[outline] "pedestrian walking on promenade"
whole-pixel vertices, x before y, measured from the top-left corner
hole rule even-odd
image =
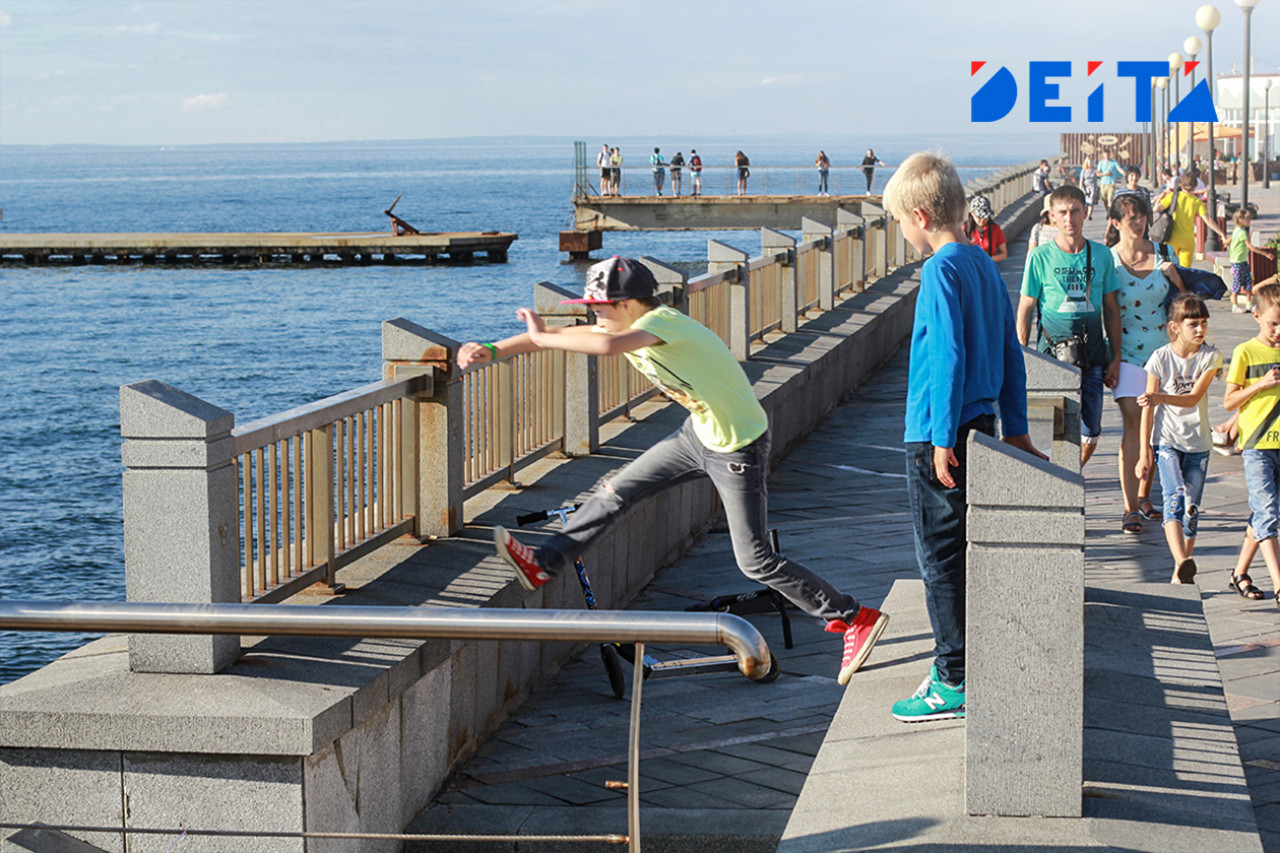
[[[1254,290],[1255,308],[1253,315],[1259,326],[1259,335],[1235,347],[1227,375],[1223,405],[1228,411],[1239,409],[1239,445],[1241,449],[1251,512],[1250,524],[1257,547],[1261,550],[1275,590],[1280,592],[1280,546],[1277,535],[1280,524],[1280,427],[1277,423],[1280,400],[1280,285],[1266,284]],[[1237,571],[1231,584],[1244,596],[1251,589],[1256,590],[1246,572]],[[1244,547],[1250,547],[1247,538]]]
[[[1061,187],[1049,194],[1051,216],[1060,231],[1053,241],[1035,248],[1026,259],[1017,314],[1017,333],[1021,344],[1029,343],[1032,314],[1039,311],[1038,344],[1040,351],[1081,369],[1081,466],[1087,463],[1096,448],[1101,429],[1103,387],[1114,387],[1119,373],[1121,330],[1113,259],[1106,246],[1084,238],[1085,198],[1078,187]]]
[[[611,151],[610,159],[611,171],[611,194],[614,196],[620,196],[620,190],[623,158],[620,152],[620,147],[614,147]]]
[[[695,149],[691,149],[691,154],[689,162],[689,166],[691,175],[691,196],[700,196],[702,188],[702,181],[701,177],[703,165],[702,160]]]
[[[1229,238],[1207,216],[1205,202],[1195,195],[1197,178],[1192,172],[1184,172],[1179,179],[1179,188],[1164,192],[1155,202],[1155,210],[1168,210],[1173,222],[1173,231],[1167,243],[1178,253],[1180,265],[1186,267],[1191,265],[1195,247],[1194,223],[1197,218],[1202,219],[1207,227],[1216,233],[1225,244]]]
[[[972,199],[963,229],[965,237],[972,243],[982,249],[997,263],[1004,260],[1009,256],[1005,235],[1000,226],[993,221],[993,209],[989,199],[980,195]]]
[[[1091,220],[1094,209],[1099,199],[1099,177],[1091,158],[1086,157],[1081,166],[1079,175],[1080,187],[1085,194],[1086,218]]]
[[[637,259],[617,257],[589,268],[583,298],[567,301],[590,305],[597,319],[594,326],[546,327],[539,316],[525,307],[516,312],[527,331],[494,343],[469,342],[458,349],[459,368],[546,348],[597,355],[622,355],[673,400],[691,412],[682,426],[647,450],[599,487],[570,519],[566,527],[535,549],[518,541],[500,526],[494,529],[497,552],[527,589],[537,589],[566,567],[636,503],[666,489],[697,478],[709,477],[722,502],[738,567],[749,578],[772,587],[807,614],[825,620],[827,630],[842,634],[844,643],[837,681],[844,685],[866,659],[888,622],[888,615],[862,605],[801,564],[773,551],[767,535],[767,488],[770,437],[768,420],[744,371],[720,337],[694,319],[658,302],[653,274]]]
[[[1141,481],[1149,476],[1154,466],[1159,475],[1164,499],[1163,524],[1166,540],[1174,562],[1172,583],[1191,584],[1198,569],[1193,556],[1200,508],[1211,448],[1207,394],[1210,384],[1222,369],[1222,353],[1204,342],[1209,318],[1208,308],[1200,294],[1183,292],[1176,296],[1169,308],[1168,331],[1172,340],[1155,351],[1145,365],[1147,376],[1145,392],[1136,399],[1141,409],[1141,453],[1134,474]]]
[[[1050,168],[1047,160],[1041,159],[1037,170],[1033,175],[1033,191],[1045,195],[1050,194],[1054,189],[1050,181]]]
[[[1122,332],[1119,348],[1121,360],[1112,396],[1121,412],[1123,428],[1118,458],[1119,479],[1123,497],[1122,531],[1134,534],[1142,532],[1143,520],[1159,521],[1163,516],[1150,502],[1151,477],[1139,478],[1134,475],[1141,452],[1142,409],[1138,400],[1148,389],[1148,372],[1145,367],[1154,352],[1169,343],[1165,303],[1172,284],[1179,292],[1185,288],[1174,264],[1167,258],[1162,258],[1157,248],[1146,236],[1150,212],[1140,195],[1117,194],[1110,211],[1105,243],[1111,250],[1115,275],[1119,286],[1116,294]]]
[[[935,639],[935,659],[927,677],[913,696],[892,705],[892,716],[907,723],[965,716],[965,647],[967,479],[966,450],[969,433],[976,431],[995,436],[997,404],[1006,443],[1042,458],[1028,436],[1025,366],[1007,290],[998,268],[983,249],[968,242],[962,231],[965,203],[964,188],[951,162],[931,154],[916,153],[903,162],[885,187],[884,204],[913,246],[923,254],[933,253],[923,265],[911,338],[905,429],[907,485],[918,564],[925,586],[926,605]]]
[[[1109,210],[1117,187],[1117,182],[1124,180],[1124,173],[1119,163],[1111,159],[1109,151],[1104,150],[1096,168],[1098,177],[1100,197],[1105,210]]]

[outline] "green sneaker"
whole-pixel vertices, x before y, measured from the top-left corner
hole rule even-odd
[[[896,719],[906,722],[919,722],[965,717],[965,690],[963,682],[957,687],[948,686],[940,680],[935,666],[932,666],[929,674],[911,698],[895,702],[892,708],[892,714]]]

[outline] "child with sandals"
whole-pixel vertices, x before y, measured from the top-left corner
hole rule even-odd
[[[1263,597],[1246,571],[1254,547],[1261,550],[1275,590],[1280,592],[1280,541],[1276,538],[1280,527],[1280,408],[1280,284],[1266,284],[1254,288],[1255,308],[1252,315],[1259,325],[1259,335],[1235,347],[1228,373],[1224,407],[1229,410],[1239,409],[1238,441],[1243,459],[1251,512],[1250,527],[1256,547],[1247,533],[1230,585],[1243,596],[1254,601]]]
[[[1197,568],[1193,556],[1201,501],[1211,447],[1208,423],[1207,388],[1223,367],[1221,352],[1204,342],[1210,313],[1202,297],[1195,293],[1183,292],[1174,297],[1168,312],[1169,343],[1154,350],[1146,364],[1147,390],[1136,399],[1141,410],[1140,455],[1134,473],[1140,481],[1150,474],[1154,461],[1164,498],[1163,517],[1165,535],[1174,563],[1172,583],[1192,584]]]
[[[670,398],[691,412],[685,423],[602,483],[561,530],[535,548],[518,541],[500,525],[494,528],[495,549],[527,590],[540,588],[609,530],[609,526],[638,501],[695,478],[708,477],[721,499],[738,568],[748,577],[773,588],[806,613],[826,621],[826,630],[843,636],[843,654],[836,681],[843,686],[866,659],[888,623],[888,615],[859,602],[801,564],[773,551],[767,535],[767,484],[770,438],[768,418],[740,364],[714,331],[657,300],[655,278],[643,262],[619,256],[589,267],[583,298],[565,301],[591,306],[596,324],[550,328],[528,307],[516,310],[527,331],[493,343],[468,342],[458,349],[457,364],[463,368],[545,348],[597,355],[622,355]]]

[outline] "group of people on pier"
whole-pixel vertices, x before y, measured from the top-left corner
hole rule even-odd
[[[928,257],[922,267],[911,337],[904,435],[907,483],[915,547],[936,648],[929,672],[915,694],[894,703],[889,713],[906,723],[965,716],[966,449],[969,433],[1002,434],[1006,444],[1045,460],[1029,436],[1023,345],[1030,343],[1033,315],[1038,315],[1037,345],[1043,353],[1081,369],[1081,467],[1092,457],[1100,434],[1103,387],[1111,387],[1124,421],[1119,467],[1125,499],[1124,531],[1137,532],[1143,519],[1161,520],[1173,560],[1172,582],[1189,584],[1195,576],[1194,546],[1210,444],[1206,394],[1224,365],[1220,351],[1204,342],[1210,310],[1167,248],[1148,239],[1152,208],[1144,192],[1113,192],[1107,208],[1110,230],[1104,245],[1083,236],[1090,201],[1079,186],[1051,187],[1044,168],[1045,206],[1054,232],[1028,254],[1016,311],[995,261],[1009,251],[987,198],[969,201],[953,164],[938,155],[917,153],[902,163],[885,187],[883,203],[911,245]],[[516,311],[525,331],[496,342],[466,342],[457,353],[460,368],[543,349],[622,356],[690,414],[684,424],[601,484],[562,530],[534,548],[498,526],[494,532],[496,551],[524,587],[536,590],[568,566],[639,500],[694,478],[709,477],[723,504],[736,561],[742,573],[774,589],[843,638],[837,681],[846,685],[868,657],[890,619],[771,547],[766,534],[770,423],[741,367],[717,334],[657,299],[654,275],[636,259],[617,257],[589,268],[582,298],[565,301],[591,305],[595,325],[551,327],[527,307]],[[1243,456],[1252,512],[1249,532],[1230,586],[1249,600],[1264,596],[1246,572],[1254,549],[1262,550],[1275,590],[1280,586],[1280,288],[1270,280],[1251,290],[1259,335],[1236,347],[1226,379],[1225,406],[1238,412],[1234,428]],[[1153,507],[1149,495],[1153,470],[1161,479],[1163,507]],[[1236,219],[1247,243],[1248,218]]]
[[[680,150],[667,161],[659,148],[655,146],[649,160],[654,195],[663,197],[669,170],[672,196],[678,197],[683,194],[684,169],[688,170],[691,184],[689,196],[702,196],[703,160],[693,148],[687,161]],[[623,157],[619,147],[612,147],[605,143],[597,156],[600,185],[599,193],[603,196],[622,196],[622,171]],[[739,149],[734,155],[733,166],[737,196],[748,194],[750,171],[750,158]],[[814,165],[818,173],[817,196],[829,196],[829,177],[831,161],[824,151],[820,150],[815,159]],[[860,164],[866,183],[865,193],[870,195],[877,165],[885,165],[869,147]]]

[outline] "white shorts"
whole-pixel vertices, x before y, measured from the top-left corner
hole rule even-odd
[[[1148,375],[1144,368],[1122,360],[1119,367],[1119,375],[1117,384],[1113,390],[1113,399],[1118,400],[1122,398],[1135,398],[1146,392]]]

